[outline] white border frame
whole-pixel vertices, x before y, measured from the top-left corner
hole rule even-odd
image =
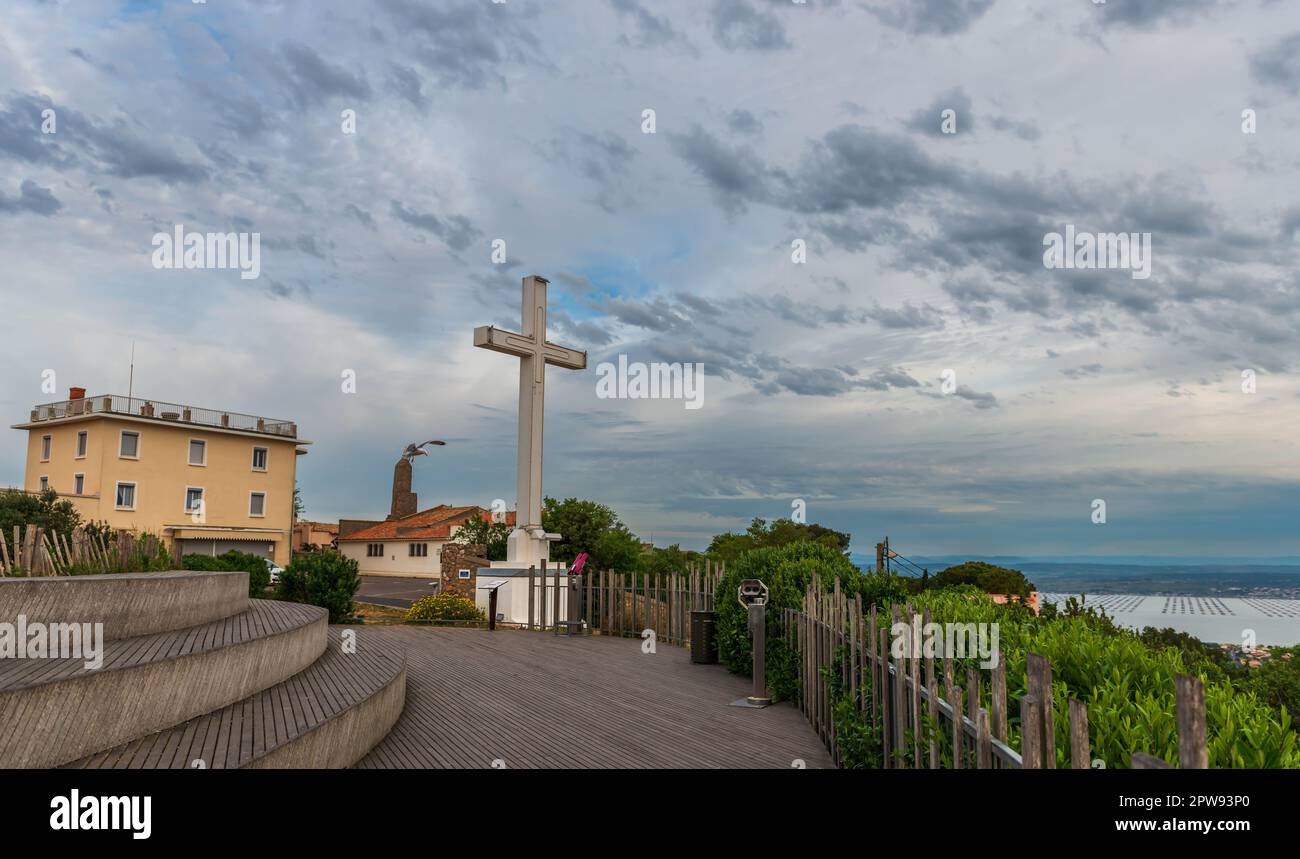
[[[74,473],[73,478],[73,495],[80,497],[85,495],[85,472]],[[81,481],[81,490],[77,491],[77,483],[79,477]]]
[[[114,509],[118,511],[134,512],[138,509],[139,497],[138,481],[124,481],[120,480],[115,482]],[[133,489],[131,506],[127,507],[118,505],[118,490],[125,485],[130,485]]]
[[[192,516],[200,512],[206,512],[206,487],[200,486],[187,485],[184,490],[183,503],[183,511],[185,515]],[[189,494],[191,490],[197,490],[201,493],[200,500],[200,507],[195,509],[189,509],[188,504]]]
[[[41,438],[41,456],[38,462],[45,463],[51,461],[52,453],[52,434],[44,434]]]
[[[77,432],[76,439],[76,443],[74,459],[81,460],[87,458],[88,448],[88,430],[82,430]],[[86,440],[86,452],[75,452],[80,450],[81,442],[83,438]]]
[[[187,466],[198,467],[207,467],[207,439],[196,437],[189,437],[187,442],[186,461]],[[195,463],[190,460],[191,449],[194,442],[198,442],[202,444],[203,448],[203,461],[199,463]]]
[[[257,473],[265,473],[269,471],[269,454],[270,450],[269,446],[257,445],[253,445],[250,457],[250,470]],[[266,453],[266,466],[261,468],[256,467],[255,463],[256,457],[256,453],[259,449]]]
[[[267,514],[267,510],[269,493],[264,490],[251,490],[249,494],[248,511],[249,518],[266,518]],[[263,500],[262,513],[256,514],[252,512],[252,498],[257,495],[261,495]]]
[[[130,430],[119,430],[118,458],[133,461],[139,461],[142,448],[142,432]],[[122,454],[122,438],[127,434],[133,434],[136,438],[136,454],[132,456]]]

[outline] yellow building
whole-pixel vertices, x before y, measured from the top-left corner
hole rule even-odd
[[[84,389],[73,388],[69,400],[33,408],[29,422],[12,426],[29,432],[24,489],[34,493],[50,487],[77,507],[83,519],[160,535],[178,553],[220,554],[231,549],[263,555],[283,567],[290,559],[297,455],[306,454],[294,423],[248,415],[118,396],[86,397]]]

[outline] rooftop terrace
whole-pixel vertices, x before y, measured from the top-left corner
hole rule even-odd
[[[196,426],[203,426],[263,434],[292,439],[297,439],[297,425],[289,421],[227,411],[202,408],[150,399],[128,397],[117,395],[99,395],[90,397],[80,397],[34,407],[31,411],[31,424],[97,414],[114,414]]]

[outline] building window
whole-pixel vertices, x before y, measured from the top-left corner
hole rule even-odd
[[[206,441],[198,439],[189,439],[188,465],[201,466],[206,465]]]
[[[268,449],[264,447],[254,447],[252,451],[252,469],[255,471],[266,471],[268,460]]]
[[[80,431],[77,436],[76,458],[83,458],[87,455],[88,437],[88,431]]]
[[[79,473],[74,475],[74,494],[79,496],[84,494],[84,483],[85,477],[84,473]]]
[[[200,487],[187,487],[185,498],[185,512],[190,514],[201,512],[203,508],[204,494],[204,489]]]
[[[249,515],[253,517],[261,517],[265,515],[265,493],[259,492],[251,492],[250,496]]]
[[[42,437],[42,446],[41,461],[45,462],[49,461],[51,457],[52,438],[49,434]]]
[[[40,491],[43,492],[47,491],[49,488],[49,480],[48,476],[41,476],[39,479]]]
[[[384,545],[380,543],[367,544],[367,557],[382,557],[384,554]]]
[[[139,455],[140,439],[140,434],[137,432],[123,431],[120,436],[119,455],[121,458],[138,459]]]
[[[134,510],[136,501],[136,484],[132,482],[118,482],[116,486],[115,505],[116,509],[123,510]]]
[[[428,553],[428,543],[412,543],[408,545],[409,557],[427,557]]]

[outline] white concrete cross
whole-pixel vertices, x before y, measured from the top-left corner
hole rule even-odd
[[[546,339],[547,297],[547,280],[537,275],[523,278],[521,319],[522,335],[488,326],[477,327],[474,331],[474,346],[519,357],[520,368],[517,467],[517,522],[508,542],[507,563],[513,566],[540,565],[543,558],[549,558],[549,545],[542,529],[542,477],[545,368],[547,364],[577,370],[586,369],[587,353],[550,343]]]

